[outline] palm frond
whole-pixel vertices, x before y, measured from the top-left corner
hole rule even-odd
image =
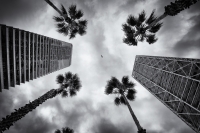
[[[64,18],[62,17],[53,16],[53,19],[57,22],[63,22],[64,20]]]
[[[71,78],[75,81],[78,81],[79,79],[79,78],[77,74],[75,74],[71,76],[73,77]]]
[[[134,32],[131,27],[132,26],[126,25],[128,24],[124,24],[122,25],[122,29],[125,33],[126,34],[133,34]]]
[[[82,35],[81,36],[86,34],[86,27],[79,27],[78,34]]]
[[[69,84],[65,83],[64,86],[64,88],[68,88],[69,86]]]
[[[65,90],[63,90],[61,94],[62,97],[67,97],[68,96],[68,92]]]
[[[80,19],[83,15],[83,12],[80,10],[77,11],[75,17],[76,15],[76,19]]]
[[[74,74],[72,77],[72,79],[71,86],[74,90],[79,91],[82,85],[81,86],[81,82],[77,74]]]
[[[128,89],[127,96],[126,94],[127,99],[131,100],[132,102],[135,98],[136,90],[134,89]]]
[[[127,85],[125,84],[129,83],[129,77],[127,76],[123,76],[121,82],[124,84],[122,85]]]
[[[146,14],[144,10],[139,14],[138,21],[143,22],[146,20]]]
[[[123,96],[120,96],[120,103],[126,105],[125,98],[124,100]]]
[[[80,82],[81,81],[76,81],[72,83],[72,87],[74,90],[79,91],[82,86]]]
[[[115,105],[117,105],[117,106],[121,104],[120,99],[119,97],[116,97],[114,101]]]
[[[107,84],[105,88],[105,94],[110,95],[108,94],[112,94],[114,89],[120,89],[118,88],[120,83],[118,79],[115,77],[111,77],[111,79],[107,81]]]
[[[64,15],[68,15],[66,10],[64,6],[61,4],[61,10],[63,14]]]
[[[67,81],[71,79],[73,75],[71,72],[67,72],[66,74],[65,72],[65,80]]]
[[[108,95],[113,93],[113,89],[114,89],[112,86],[106,85],[105,90],[105,94],[107,94]]]
[[[150,34],[152,35],[147,35],[147,37],[146,41],[150,44],[155,43],[157,41],[157,37],[156,39],[155,34]]]
[[[87,27],[87,25],[88,21],[86,20],[80,20],[78,21],[78,25],[79,25],[83,27]]]
[[[75,19],[77,10],[76,7],[76,5],[71,5],[69,8],[68,12],[71,18],[74,19]]]
[[[120,86],[120,81],[115,77],[111,77],[111,78],[110,82],[111,80],[110,85],[113,86],[114,88],[118,88],[119,84]]]
[[[69,89],[69,93],[71,97],[76,96],[76,91],[72,89]]]
[[[158,23],[154,25],[149,29],[149,32],[154,33],[155,33],[162,27],[163,23]]]
[[[129,15],[127,21],[128,24],[132,26],[135,26],[136,25],[138,20],[133,16],[131,15]]]
[[[86,34],[87,24],[87,20],[79,20],[78,23],[78,28],[79,26],[78,32],[81,36],[85,34]]]
[[[66,25],[65,24],[63,21],[62,23],[58,23],[56,24],[57,28],[62,28]]]
[[[155,13],[155,9],[154,9],[149,17],[146,21],[147,24],[149,25],[154,21],[158,18],[154,16],[156,15],[153,13]]]
[[[72,23],[72,19],[70,17],[66,16],[65,16],[64,20],[66,23],[71,24]]]
[[[73,86],[73,89],[77,91],[79,91],[82,86],[81,84],[77,84],[76,86]]]
[[[70,33],[69,37],[70,35],[69,39],[71,39],[75,38],[76,34],[78,33],[78,29],[73,29]]]
[[[129,45],[129,46],[134,45],[132,46],[137,46],[137,41],[134,37],[128,36],[125,38],[123,38],[123,42]]]
[[[59,28],[57,31],[60,33],[65,35],[66,37],[68,34],[68,27],[62,27],[64,28]]]
[[[62,133],[74,133],[73,129],[71,129],[67,127],[63,128],[62,129]]]
[[[53,133],[60,133],[62,132],[58,129]]]
[[[123,85],[127,88],[133,88],[135,85],[133,82],[129,81],[129,77],[127,76],[123,76],[122,81]]]
[[[61,74],[59,74],[56,79],[56,81],[58,84],[62,84],[64,80],[64,76]]]

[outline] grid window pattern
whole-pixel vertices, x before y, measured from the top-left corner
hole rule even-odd
[[[72,44],[51,38],[41,35],[26,31],[0,24],[0,93],[4,89],[9,89],[9,87],[15,87],[15,85],[19,85],[26,82],[48,74],[58,70],[62,69],[71,65],[72,51]]]
[[[200,133],[200,60],[198,59],[179,58],[167,57],[145,56],[136,56],[135,62],[133,70],[132,76],[148,90],[158,99],[180,118],[194,130],[198,133]]]

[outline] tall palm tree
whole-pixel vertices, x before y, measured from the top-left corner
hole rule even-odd
[[[131,107],[128,101],[128,100],[133,101],[135,98],[136,90],[134,88],[135,84],[129,80],[128,76],[123,76],[121,82],[116,78],[115,77],[111,77],[111,78],[108,82],[107,80],[107,84],[105,88],[105,94],[109,95],[110,94],[116,94],[117,96],[115,98],[114,102],[117,106],[121,104],[127,105],[128,108],[136,125],[138,129],[138,133],[146,133],[146,130],[142,128],[140,124]]]
[[[60,15],[61,16],[54,16],[53,18],[57,24],[57,31],[62,34],[66,36],[69,35],[70,40],[76,36],[76,34],[80,34],[81,36],[85,34],[86,34],[87,24],[87,20],[79,19],[83,16],[83,12],[81,10],[77,10],[76,7],[76,5],[71,5],[68,10],[68,13],[62,4],[61,5],[61,9],[59,9],[49,0],[45,0],[48,4],[54,8]]]
[[[73,129],[68,128],[70,127],[64,127],[66,128],[62,128],[62,131],[58,129],[53,133],[74,133]]]
[[[12,115],[8,115],[0,121],[0,133],[1,133],[6,130],[10,128],[13,124],[13,123],[17,121],[23,117],[34,109],[47,100],[52,98],[60,94],[63,96],[61,97],[71,96],[71,97],[76,95],[77,93],[77,91],[79,91],[81,87],[81,83],[79,78],[77,74],[72,74],[71,72],[67,72],[66,74],[65,72],[65,76],[61,75],[62,74],[58,75],[56,80],[59,85],[60,83],[60,87],[57,89],[52,89],[37,99],[33,101],[28,103],[24,106],[18,109],[14,109],[16,110],[10,114]]]
[[[165,11],[160,17],[156,17],[154,13],[155,13],[155,10],[152,11],[151,15],[147,18],[144,10],[140,13],[138,17],[134,17],[133,15],[129,15],[127,19],[126,23],[122,24],[123,31],[125,32],[125,37],[123,38],[123,42],[131,46],[131,45],[136,46],[138,42],[139,41],[143,42],[145,40],[150,44],[156,43],[157,39],[154,33],[158,32],[161,27],[162,27],[163,23],[159,22],[161,20],[167,16],[174,16],[178,14],[181,11],[189,7],[194,4],[200,0],[175,0],[175,3],[171,2],[170,5],[165,6]]]

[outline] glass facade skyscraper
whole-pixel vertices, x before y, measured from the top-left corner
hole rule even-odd
[[[180,118],[194,130],[198,133],[200,133],[200,59],[179,58],[167,57],[145,56],[141,56],[136,56],[132,76],[143,86],[152,94],[165,105]]]
[[[15,85],[20,85],[20,83],[25,83],[25,82],[48,74],[58,70],[62,69],[71,65],[72,51],[72,44],[34,33],[15,28],[4,25],[0,25],[0,92],[3,89],[9,89],[9,87],[15,87]]]

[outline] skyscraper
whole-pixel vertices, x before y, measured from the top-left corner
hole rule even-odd
[[[9,87],[15,87],[15,85],[20,85],[20,83],[24,83],[27,81],[43,76],[71,65],[72,51],[72,44],[34,33],[15,28],[4,25],[0,25],[0,92],[3,89],[9,89]]]
[[[177,58],[167,57],[145,56],[136,56],[135,62],[132,75],[137,81],[141,84],[152,94],[165,105],[180,118],[194,130],[199,133],[200,133],[200,59]]]

